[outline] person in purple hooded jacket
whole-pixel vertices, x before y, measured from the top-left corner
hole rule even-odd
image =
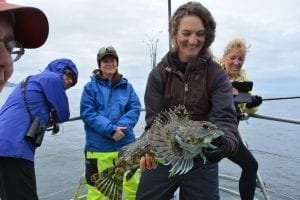
[[[0,198],[3,200],[11,199],[34,200],[38,200],[36,185],[36,181],[34,165],[34,157],[36,148],[41,144],[36,144],[32,138],[28,140],[28,134],[35,121],[34,119],[38,119],[39,127],[46,127],[51,126],[56,123],[61,123],[67,121],[70,116],[68,98],[65,90],[77,84],[78,71],[76,66],[71,59],[60,58],[50,62],[43,72],[28,77],[16,86],[0,110]]]

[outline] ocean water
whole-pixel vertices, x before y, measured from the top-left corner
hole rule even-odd
[[[269,198],[273,200],[300,199],[300,193],[299,189],[300,181],[300,125],[261,119],[251,118],[247,121],[242,121],[239,128],[243,137],[259,163],[259,173],[268,191]],[[35,162],[39,196],[41,200],[64,200],[72,198],[77,188],[80,178],[84,171],[84,160],[83,149],[85,137],[82,121],[78,120],[64,123],[60,134],[56,136],[47,133],[41,147],[37,149],[36,158]],[[300,121],[300,99],[265,101],[259,108],[258,114],[275,117]],[[71,110],[71,117],[75,117],[79,116],[79,101],[81,93],[81,89],[75,88],[68,91]],[[231,176],[239,177],[241,171],[239,167],[224,158],[220,163],[220,174]],[[238,184],[236,181],[231,181],[220,178],[220,186],[237,192]],[[136,134],[139,135],[143,132],[144,122],[144,113],[142,112],[139,122],[135,129]],[[0,106],[2,105],[12,88],[5,88],[0,95]],[[239,198],[221,190],[221,199],[230,200]],[[264,199],[260,189],[256,189],[256,199]],[[268,93],[264,96],[262,92],[262,96],[266,98],[277,97]]]

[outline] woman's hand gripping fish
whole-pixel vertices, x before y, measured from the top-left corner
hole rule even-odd
[[[122,186],[124,174],[128,181],[139,167],[140,158],[146,154],[153,156],[159,163],[171,166],[170,172],[170,176],[187,173],[193,166],[193,158],[200,154],[205,164],[206,158],[202,152],[202,148],[215,148],[215,146],[210,143],[224,133],[213,124],[207,121],[194,121],[190,120],[187,111],[184,106],[179,105],[172,110],[160,113],[155,119],[151,128],[144,133],[140,138],[126,146],[121,151],[118,160],[115,165],[99,173],[95,174],[91,178],[98,190],[112,200],[122,200]]]

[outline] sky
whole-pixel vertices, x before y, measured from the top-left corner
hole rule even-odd
[[[13,3],[37,7],[44,11],[48,18],[50,29],[49,36],[46,42],[40,49],[27,49],[24,56],[15,65],[15,71],[9,82],[18,82],[27,75],[37,73],[44,69],[51,60],[64,57],[72,59],[76,64],[79,70],[79,81],[75,88],[81,89],[88,80],[92,70],[96,68],[96,55],[99,48],[103,46],[114,45],[119,55],[119,70],[133,85],[138,92],[144,91],[148,74],[152,68],[149,48],[150,40],[157,40],[157,62],[165,55],[169,48],[168,31],[168,0],[69,0],[65,1],[61,0],[6,0]],[[216,38],[211,47],[215,56],[220,57],[226,44],[235,37],[244,38],[250,47],[244,66],[250,79],[254,81],[254,90],[265,94],[269,93],[281,95],[288,94],[298,96],[300,92],[300,9],[298,0],[253,0],[249,1],[231,0],[204,0],[200,2],[209,9],[217,22]],[[178,6],[188,1],[180,0],[172,0],[171,6],[172,14]]]

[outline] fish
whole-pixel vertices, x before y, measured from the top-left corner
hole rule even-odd
[[[120,150],[118,159],[114,165],[101,172],[92,175],[91,180],[100,192],[112,200],[122,200],[122,188],[123,178],[129,180],[139,168],[140,161],[141,157],[147,154],[155,158],[158,163],[165,165],[170,165],[169,176],[180,175],[185,174],[193,168],[193,158],[199,155],[205,164],[207,160],[202,150],[204,148],[208,148],[213,149],[217,147],[211,143],[217,138],[224,134],[216,125],[208,121],[194,121],[189,119],[189,115],[184,105],[178,105],[172,109],[159,113],[153,122],[151,128],[146,131],[135,141],[125,146]]]

